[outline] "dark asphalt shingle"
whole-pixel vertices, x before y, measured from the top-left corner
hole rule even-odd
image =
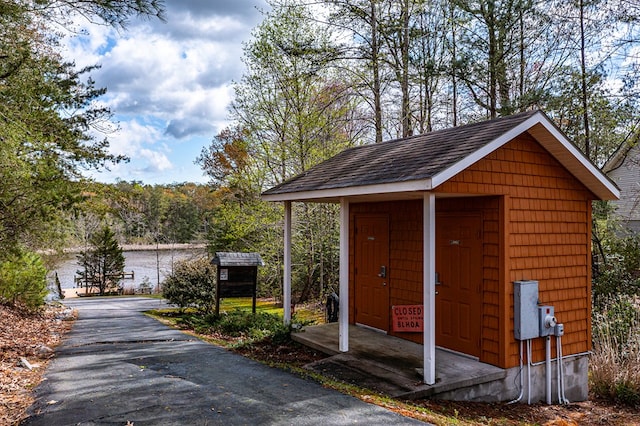
[[[501,118],[432,132],[407,138],[388,141],[381,143],[350,148],[297,176],[264,192],[264,195],[283,194],[290,193],[413,181],[431,178],[467,157],[536,114],[539,109]]]

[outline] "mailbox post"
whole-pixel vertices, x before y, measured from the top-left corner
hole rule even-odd
[[[264,265],[259,253],[221,252],[217,252],[211,263],[217,266],[216,302],[216,315],[219,315],[220,299],[226,297],[253,297],[253,305],[252,312],[256,313],[257,273],[257,268]]]

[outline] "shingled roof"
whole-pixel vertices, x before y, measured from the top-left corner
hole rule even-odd
[[[316,200],[346,196],[432,190],[445,181],[522,133],[528,132],[536,139],[571,172],[599,197],[603,199],[618,198],[617,188],[559,131],[542,111],[534,110],[510,116],[381,143],[350,148],[301,174],[264,192],[263,199],[270,201],[299,200]]]

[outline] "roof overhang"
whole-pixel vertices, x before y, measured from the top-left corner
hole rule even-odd
[[[213,265],[224,266],[264,266],[264,263],[259,253],[253,252],[216,252],[214,257],[211,262]]]
[[[278,194],[268,194],[262,195],[262,199],[266,201],[295,201],[328,202],[338,202],[342,198],[357,198],[374,196],[378,197],[387,195],[390,198],[407,198],[400,194],[412,193],[416,194],[415,198],[421,197],[423,192],[432,190],[432,179],[420,180],[380,184],[327,189],[321,190],[294,192]]]
[[[538,112],[526,120],[498,137],[471,154],[432,177],[427,179],[370,185],[364,185],[317,190],[268,194],[261,195],[264,201],[272,201],[338,202],[341,198],[358,199],[396,199],[419,198],[423,192],[432,191],[445,182],[523,133],[527,132],[534,138],[559,162],[590,191],[600,200],[614,200],[619,198],[620,192],[616,185],[611,181],[592,163],[581,152],[553,123],[544,113]],[[459,194],[464,196],[469,194]]]

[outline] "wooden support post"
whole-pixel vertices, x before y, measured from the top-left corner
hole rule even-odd
[[[292,221],[291,216],[292,210],[291,205],[291,201],[284,201],[284,265],[283,288],[284,321],[285,325],[291,324],[291,243],[291,233]]]
[[[423,200],[423,302],[424,310],[423,349],[423,377],[424,383],[431,385],[435,384],[436,379],[435,368],[435,288],[436,281],[435,276],[435,195],[432,193],[425,193]]]
[[[347,199],[341,197],[340,204],[340,236],[339,279],[339,287],[340,291],[339,298],[339,350],[346,353],[349,349],[349,203]]]

